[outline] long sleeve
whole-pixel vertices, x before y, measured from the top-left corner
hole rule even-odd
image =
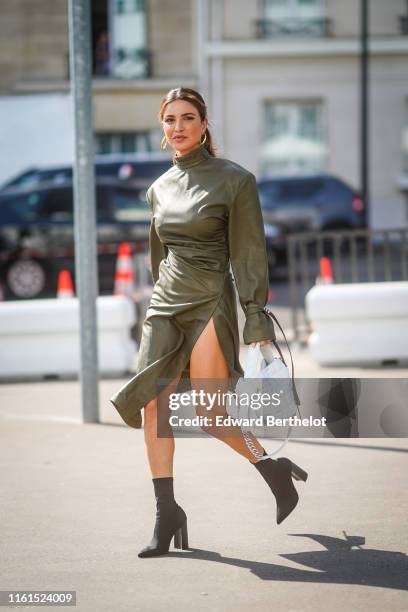
[[[237,195],[230,208],[228,226],[228,236],[230,260],[240,302],[246,318],[243,333],[243,339],[245,344],[266,339],[274,340],[276,338],[272,319],[263,310],[267,302],[269,283],[267,254],[263,221],[255,177],[251,172],[241,182]]]
[[[151,271],[154,284],[159,279],[159,267],[160,263],[167,255],[167,248],[161,241],[157,233],[155,226],[155,220],[154,216],[150,190],[150,188],[145,195],[152,212],[149,236],[149,242],[151,266]]]

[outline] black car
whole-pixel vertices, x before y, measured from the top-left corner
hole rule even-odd
[[[95,156],[95,177],[112,177],[129,185],[140,180],[151,182],[172,166],[172,160],[159,154],[111,154]],[[71,165],[39,168],[35,167],[29,168],[20,173],[3,184],[1,191],[7,190],[11,188],[29,187],[33,188],[44,183],[64,184],[72,182],[73,170]]]
[[[0,193],[0,279],[7,298],[32,298],[56,295],[58,274],[61,269],[69,269],[75,279],[74,260],[73,194],[72,183],[65,183],[61,186],[43,183],[36,188],[7,190]],[[97,221],[97,241],[100,294],[113,294],[117,250],[120,242],[125,241],[131,244],[132,252],[147,252],[149,245],[150,209],[146,200],[146,186],[132,187],[111,179],[99,178],[96,185]]]
[[[71,182],[65,182],[61,185],[41,183],[35,188],[8,189],[0,193],[0,280],[7,299],[47,297],[56,295],[59,270],[69,269],[75,279],[73,209],[73,191]],[[151,212],[146,200],[146,185],[124,184],[114,179],[98,178],[96,185],[99,294],[113,294],[118,244],[124,241],[129,242],[133,253],[146,253],[149,248],[149,233]],[[277,227],[265,223],[265,232],[268,249],[269,268],[271,275],[276,263],[276,254],[284,237]]]
[[[365,213],[363,200],[358,192],[337,177],[326,174],[321,174],[312,176],[292,177],[261,178],[257,182],[263,214],[265,222],[279,225],[285,233],[308,231],[319,231],[349,229],[359,229],[365,227]]]

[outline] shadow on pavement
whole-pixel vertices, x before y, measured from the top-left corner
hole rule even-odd
[[[347,536],[343,539],[319,534],[301,533],[288,535],[311,538],[327,549],[314,551],[279,555],[284,558],[308,567],[309,569],[301,569],[282,566],[272,563],[258,562],[223,556],[217,552],[201,549],[190,548],[187,552],[182,553],[170,552],[167,556],[182,557],[188,557],[246,568],[262,580],[290,581],[329,584],[341,584],[360,585],[401,590],[408,590],[407,576],[408,572],[408,558],[405,553],[391,551],[360,548],[365,542],[364,536]]]

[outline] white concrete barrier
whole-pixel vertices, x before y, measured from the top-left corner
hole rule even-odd
[[[79,374],[80,356],[79,329],[79,300],[75,298],[0,302],[0,378],[16,377],[74,375]],[[130,337],[130,328],[135,322],[135,305],[129,298],[122,296],[99,296],[97,300],[99,373],[122,374],[133,367],[137,344]]]
[[[353,283],[315,286],[306,295],[305,300],[307,317],[311,324],[313,331],[309,339],[309,347],[312,357],[321,365],[364,366],[378,366],[395,363],[400,365],[408,362],[408,282],[393,282]]]

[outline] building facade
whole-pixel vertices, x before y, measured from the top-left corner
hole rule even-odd
[[[227,155],[231,155],[257,174],[295,174],[319,171],[333,173],[358,188],[360,179],[360,3],[355,0],[267,0],[249,2],[232,0],[214,0],[211,5],[207,42],[203,42],[204,54],[207,59],[203,78],[208,94],[219,139]],[[408,224],[406,188],[408,169],[408,5],[401,0],[369,0],[370,55],[369,166],[371,201],[369,221],[373,228],[397,227]]]
[[[161,98],[170,88],[181,85],[199,88],[208,101],[210,120],[219,154],[241,163],[258,176],[323,172],[335,174],[358,189],[360,178],[360,2],[355,0],[134,0],[93,0],[92,6],[93,86],[93,111],[97,150],[101,152],[158,150],[161,134],[157,114]],[[369,220],[371,228],[404,227],[408,221],[408,5],[404,0],[369,0],[370,57],[369,168],[371,202]],[[32,95],[69,92],[68,19],[66,0],[3,0],[0,10],[0,95]]]

